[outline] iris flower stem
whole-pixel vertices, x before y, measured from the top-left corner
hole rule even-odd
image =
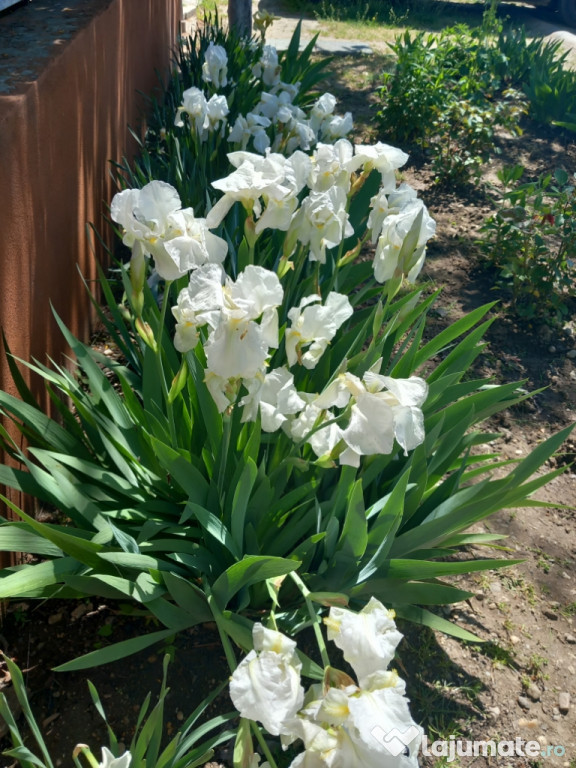
[[[208,596],[207,595],[207,600],[213,615],[219,634],[225,655],[230,671],[233,672],[237,669],[237,662],[228,634],[222,625],[221,626],[222,613],[211,594],[209,589],[206,584]]]
[[[250,719],[250,725],[253,732],[267,761],[269,762],[271,768],[277,768],[277,764],[272,755],[263,735],[260,730],[256,722]]]
[[[292,571],[289,575],[295,583],[303,595],[309,614],[312,620],[312,624],[321,657],[324,667],[330,667],[330,662],[320,624],[320,619],[309,596],[310,592],[302,580],[296,572]]]
[[[166,408],[169,424],[170,434],[173,445],[177,446],[177,437],[172,404],[169,399],[169,389],[166,380],[162,358],[163,350],[163,346],[162,342],[165,328],[165,322],[170,290],[173,281],[166,281],[164,291],[160,313],[158,327],[156,342],[157,348],[156,356],[162,392],[165,400]]]
[[[99,762],[92,753],[90,749],[87,745],[77,745],[73,752],[73,761],[78,768],[82,768],[78,755],[83,755],[91,767],[92,768],[100,768],[100,764]]]
[[[222,498],[224,490],[227,460],[229,449],[231,434],[231,415],[224,412],[223,419],[222,447],[220,465],[218,469],[218,489],[219,497]]]

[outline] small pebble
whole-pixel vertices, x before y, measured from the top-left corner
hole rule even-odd
[[[549,609],[545,609],[543,612],[544,616],[551,620],[558,620],[558,614],[555,612]]]
[[[515,635],[511,635],[510,638],[510,642],[514,645],[518,644],[521,640],[522,639]]]
[[[71,620],[77,620],[87,613],[92,610],[92,604],[80,603],[71,613]]]
[[[61,612],[50,615],[48,618],[48,624],[51,625],[58,623],[62,620],[62,614]]]
[[[517,700],[518,704],[524,709],[528,710],[531,706],[531,703],[529,699],[523,696],[519,696]]]
[[[555,354],[556,352],[557,351],[555,346],[553,345],[551,345],[548,350],[550,354]]]
[[[570,634],[566,634],[565,637],[565,641],[570,644],[576,644],[576,638],[574,635]]]
[[[535,702],[540,700],[541,696],[541,692],[537,685],[531,682],[527,689],[526,693],[529,698]]]
[[[561,714],[567,714],[570,709],[570,694],[567,692],[560,692],[558,699],[558,707]]]
[[[572,349],[567,352],[566,357],[570,359],[575,359],[576,357],[576,349]]]

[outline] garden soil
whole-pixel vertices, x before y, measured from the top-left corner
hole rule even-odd
[[[538,493],[538,498],[551,503],[549,508],[530,507],[499,512],[475,530],[508,535],[501,551],[467,549],[461,557],[484,556],[523,561],[505,569],[457,579],[455,583],[473,594],[469,600],[438,613],[480,636],[485,643],[466,644],[432,631],[405,626],[406,637],[399,648],[398,668],[407,681],[413,714],[433,741],[439,733],[465,739],[538,740],[548,757],[459,758],[462,766],[576,766],[576,470],[570,465],[576,457],[576,438],[567,441],[560,456],[554,457],[544,471],[563,466],[566,471]],[[92,650],[156,629],[149,620],[125,607],[98,600],[71,602],[18,601],[9,605],[0,630],[0,646],[23,667],[31,702],[58,767],[71,765],[71,751],[77,742],[89,743],[95,750],[107,743],[105,727],[90,699],[86,679],[94,682],[111,723],[121,741],[128,746],[141,702],[148,691],[158,692],[164,653],[174,656],[169,671],[170,692],[166,702],[166,734],[173,734],[202,698],[229,674],[214,625],[205,625],[189,630],[164,647],[156,647],[120,662],[79,673],[55,673],[52,668]],[[432,334],[486,302],[499,301],[489,312],[494,321],[487,336],[489,344],[479,357],[475,374],[501,382],[525,380],[527,389],[538,391],[533,398],[484,424],[486,432],[494,433],[493,450],[512,460],[520,459],[548,436],[576,420],[576,318],[572,313],[561,325],[521,321],[508,311],[507,297],[495,287],[495,276],[484,264],[477,242],[482,224],[493,208],[498,192],[489,186],[447,190],[436,187],[423,159],[414,153],[402,177],[417,188],[437,222],[437,236],[430,244],[423,279],[424,291],[442,289],[431,315],[428,333]],[[485,180],[495,183],[498,165],[522,162],[529,177],[561,166],[572,173],[576,167],[576,146],[572,137],[557,130],[526,125],[522,138],[498,137],[499,160],[485,169]],[[373,74],[369,60],[343,56],[333,63],[328,88],[339,96],[342,109],[351,109],[359,122],[361,139],[375,140]],[[225,693],[210,708],[211,713],[232,708]],[[0,687],[12,698],[10,686],[0,667]],[[214,756],[224,766],[231,765],[230,754],[225,751]],[[424,766],[443,765],[441,757],[423,757]],[[14,765],[13,760],[0,756],[0,768]],[[106,340],[94,340],[106,352]]]

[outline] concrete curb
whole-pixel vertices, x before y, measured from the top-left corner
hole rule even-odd
[[[369,45],[362,41],[356,40],[348,40],[325,38],[319,38],[314,47],[315,52],[321,53],[338,54],[356,54],[365,55],[372,54],[373,50]],[[287,49],[290,41],[289,39],[281,39],[267,38],[267,43],[274,46],[279,51]],[[310,41],[305,40],[300,42],[300,50],[303,50]]]

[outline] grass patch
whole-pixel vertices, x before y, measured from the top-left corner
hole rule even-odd
[[[335,0],[289,0],[288,6],[293,10],[332,24],[345,24],[347,29],[356,29],[360,30],[368,28],[387,28],[395,33],[406,28],[438,31],[447,26],[457,23],[465,23],[472,27],[481,25],[484,3],[472,0],[412,0],[408,2],[397,0],[351,0],[345,4]]]

